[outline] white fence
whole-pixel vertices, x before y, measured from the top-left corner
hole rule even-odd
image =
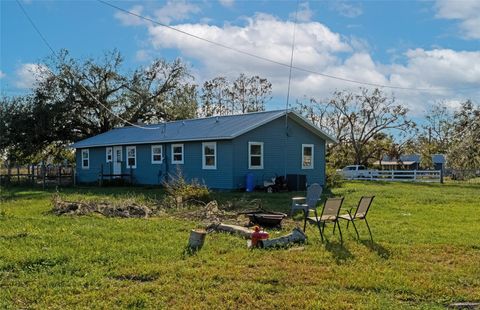
[[[388,181],[413,182],[441,182],[442,176],[440,170],[376,170],[372,171],[369,171],[368,175],[352,178],[350,179],[359,180],[365,180]]]

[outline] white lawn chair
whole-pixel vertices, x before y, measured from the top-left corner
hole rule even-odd
[[[292,202],[290,215],[292,217],[295,210],[301,210],[305,213],[310,209],[314,209],[320,199],[322,192],[322,187],[316,183],[312,183],[307,189],[307,193],[306,197],[293,197]]]

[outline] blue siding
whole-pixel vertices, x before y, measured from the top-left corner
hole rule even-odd
[[[88,148],[89,152],[89,169],[82,169],[82,162],[81,155],[82,149],[77,149],[76,156],[76,164],[77,170],[76,168],[77,176],[76,174],[77,182],[82,183],[89,183],[98,181],[98,177],[101,171],[102,165],[103,163],[105,174],[107,170],[105,166],[105,148],[99,147],[97,148]]]
[[[136,169],[127,167],[126,146],[122,146],[122,173],[133,173],[133,180],[135,184],[156,185],[160,185],[165,179],[167,175],[176,175],[179,169],[188,181],[195,179],[208,185],[208,187],[218,189],[229,189],[233,188],[232,181],[233,176],[232,159],[232,145],[231,141],[217,141],[217,169],[202,169],[202,142],[184,142],[184,164],[172,164],[171,155],[171,143],[163,144],[163,162],[160,164],[153,164],[151,158],[151,144],[134,145],[136,148]],[[90,165],[89,169],[81,169],[81,153],[82,149],[77,149],[76,157],[77,175],[77,181],[80,183],[86,183],[97,182],[102,169],[104,174],[113,174],[113,164],[106,162],[106,147],[97,147],[95,148],[89,148],[90,156]]]
[[[174,142],[184,144],[184,164],[175,165],[171,163],[171,143],[163,143],[163,162],[159,164],[151,164],[151,144],[136,144],[137,163],[133,173],[133,179],[136,184],[159,185],[169,173],[175,175],[178,168],[187,180],[197,179],[201,182],[205,182],[209,188],[220,189],[229,189],[245,187],[245,175],[250,172],[254,173],[256,185],[261,185],[265,179],[284,174],[303,174],[307,176],[307,182],[325,185],[325,141],[292,119],[288,120],[288,138],[285,133],[285,118],[278,118],[231,140],[223,140],[217,141],[217,169],[202,169],[202,142]],[[81,149],[77,149],[77,182],[96,182],[103,166],[103,174],[109,174],[113,173],[112,163],[106,163],[106,147],[89,147],[90,157],[90,169],[81,169]],[[264,160],[264,169],[248,169],[248,142],[263,142]],[[302,169],[302,144],[314,144],[314,169]],[[126,167],[126,146],[122,146],[122,172],[127,173],[131,170]]]
[[[309,131],[294,121],[289,118],[288,125],[288,137],[286,136],[285,123],[285,119],[278,119],[266,124],[238,137],[233,141],[234,147],[234,187],[245,187],[245,175],[250,172],[254,174],[256,185],[262,185],[264,180],[271,178],[277,175],[292,174],[303,174],[307,176],[307,183],[314,183],[325,184],[325,141]],[[248,169],[248,142],[264,142],[264,169]],[[302,169],[302,144],[314,144],[314,169]],[[287,144],[287,151],[284,150]]]

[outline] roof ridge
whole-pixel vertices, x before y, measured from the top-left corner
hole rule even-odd
[[[190,121],[198,121],[207,119],[218,118],[226,118],[238,116],[243,116],[255,114],[268,113],[274,113],[286,111],[283,109],[279,109],[277,110],[263,111],[251,112],[235,114],[223,115],[219,115],[204,117],[192,118],[165,122],[150,124],[144,124],[143,126],[145,127],[150,126],[148,127],[154,126],[177,123],[181,122]],[[112,129],[119,129],[130,128],[135,127],[130,125],[128,126],[118,127]]]

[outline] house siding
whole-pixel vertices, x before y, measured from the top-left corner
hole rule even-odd
[[[325,184],[325,141],[316,135],[307,130],[295,121],[290,119],[288,121],[288,137],[286,137],[285,122],[285,118],[279,118],[240,136],[233,140],[234,168],[234,178],[233,182],[235,188],[245,187],[245,182],[247,173],[254,173],[255,185],[262,185],[264,180],[270,179],[276,175],[293,174],[301,174],[306,175],[308,184],[314,183]],[[248,169],[248,142],[263,142],[263,160],[263,169]],[[314,169],[302,169],[302,144],[314,144]]]
[[[134,184],[161,185],[168,175],[175,176],[179,170],[182,173],[186,180],[191,181],[195,179],[202,183],[207,184],[210,188],[219,189],[229,189],[233,188],[232,181],[232,145],[231,141],[217,141],[217,169],[202,169],[202,142],[180,142],[174,142],[174,144],[184,144],[184,164],[172,164],[171,157],[171,143],[163,144],[156,143],[153,145],[163,145],[163,160],[161,164],[152,164],[151,155],[151,144],[131,145],[136,147],[136,168],[131,169],[127,167],[126,146],[122,146],[122,173],[130,173],[132,170]],[[103,174],[113,174],[113,163],[106,163],[106,147],[97,147],[95,148],[89,148],[90,164],[89,169],[81,169],[81,153],[82,149],[77,149],[76,155],[77,173],[77,182],[82,183],[88,183],[97,182],[103,168]]]
[[[217,140],[216,169],[202,169],[202,141],[188,142],[177,141],[173,143],[152,143],[156,145],[163,145],[163,162],[159,164],[152,164],[151,155],[151,144],[133,144],[127,146],[136,146],[136,168],[132,170],[134,184],[159,185],[170,175],[175,175],[179,170],[188,181],[196,179],[213,189],[227,189],[244,188],[247,173],[254,173],[255,185],[262,185],[264,180],[269,179],[277,175],[292,174],[301,174],[306,175],[308,184],[314,183],[325,184],[325,140],[318,136],[290,118],[288,122],[288,138],[285,133],[285,118],[279,118],[230,140]],[[89,169],[82,169],[81,162],[81,148],[77,149],[76,155],[77,171],[77,182],[82,183],[88,183],[97,182],[102,169],[104,174],[113,174],[113,163],[106,163],[106,147],[89,147],[90,165]],[[263,142],[263,169],[248,169],[248,142]],[[314,169],[302,169],[302,144],[314,144]],[[172,164],[171,151],[171,144],[184,144],[184,164]],[[122,148],[122,173],[129,173],[130,169],[126,167],[126,147],[125,144]]]

